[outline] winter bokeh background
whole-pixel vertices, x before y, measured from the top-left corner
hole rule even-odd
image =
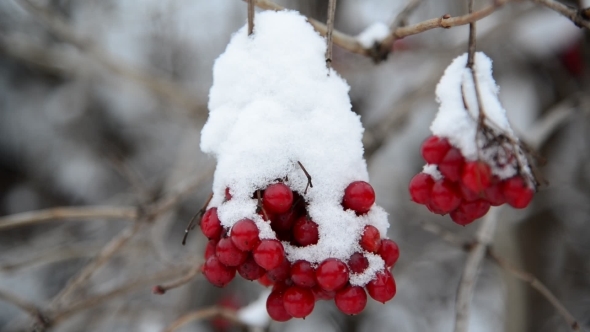
[[[52,32],[14,0],[0,1],[0,216],[58,206],[146,206],[190,182],[199,184],[178,205],[139,227],[127,244],[71,297],[82,300],[135,281],[140,286],[74,313],[51,328],[55,331],[161,331],[182,314],[215,304],[238,308],[255,301],[264,288],[237,278],[225,289],[216,289],[201,277],[160,297],[151,293],[151,286],[163,280],[145,280],[151,275],[197,263],[205,247],[205,238],[197,231],[191,234],[186,246],[180,245],[185,225],[210,194],[214,161],[199,150],[200,131],[205,122],[213,62],[246,19],[246,4],[238,0],[104,0],[49,0],[37,2],[60,16],[87,47],[80,47]],[[478,22],[478,48],[494,60],[494,74],[500,89],[500,97],[516,132],[525,139],[537,140],[544,125],[556,119],[560,123],[543,141],[539,152],[547,161],[540,169],[548,181],[526,210],[504,209],[494,243],[495,250],[545,283],[587,330],[590,326],[590,171],[589,34],[556,13],[523,1],[505,5],[491,16]],[[431,221],[468,240],[478,223],[462,228],[446,217],[433,216],[423,207],[410,202],[406,187],[411,177],[422,168],[419,147],[437,110],[434,89],[448,63],[466,50],[467,26],[430,31],[398,41],[387,61],[376,65],[370,59],[335,48],[333,67],[349,82],[353,110],[359,114],[366,129],[365,144],[370,177],[377,194],[377,201],[390,215],[389,236],[399,244],[402,256],[393,271],[399,292],[386,306],[371,301],[363,314],[349,318],[338,312],[332,303],[320,302],[309,319],[270,324],[270,331],[452,331],[455,297],[466,253],[422,229],[418,221]],[[46,222],[0,231],[0,290],[7,290],[43,308],[102,247],[129,226],[129,221],[95,219]],[[551,306],[533,290],[487,261],[477,284],[469,331],[571,331]],[[354,36],[374,22],[391,23],[406,1],[369,1],[339,0],[335,28]],[[463,1],[425,0],[410,17],[410,23],[448,14],[461,16],[466,9]],[[31,320],[25,312],[0,300],[0,330],[13,331],[25,330]],[[295,0],[276,2],[321,21],[326,20],[327,1]],[[218,320],[194,322],[179,331],[232,330],[231,326]],[[481,7],[488,1],[475,1]]]

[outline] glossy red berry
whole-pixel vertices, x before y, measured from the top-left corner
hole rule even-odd
[[[258,280],[258,281],[261,285],[265,287],[269,287],[269,286],[273,285],[272,281],[270,281],[266,275],[267,274],[263,274]]]
[[[462,169],[464,162],[464,158],[460,151],[456,148],[451,148],[447,153],[440,163],[438,164],[438,168],[444,177],[452,181],[458,181],[460,178],[462,173]]]
[[[218,241],[214,240],[209,240],[206,246],[204,256],[206,261],[209,257],[215,255],[216,251],[216,246]]]
[[[339,310],[346,314],[351,315],[359,314],[365,308],[367,301],[367,296],[365,290],[361,287],[348,285],[344,288],[338,291],[335,296],[335,303]]]
[[[427,163],[432,164],[439,164],[447,153],[452,147],[448,140],[446,138],[442,138],[435,136],[431,136],[425,140],[421,147],[421,152],[422,156]]]
[[[240,265],[245,262],[248,256],[248,253],[240,250],[234,245],[230,238],[223,238],[217,243],[216,250],[216,255],[221,263],[227,266],[231,266],[235,267]]]
[[[358,213],[364,213],[368,212],[375,201],[375,193],[372,187],[369,183],[362,181],[355,181],[348,185],[344,192],[343,205],[346,209],[351,209]]]
[[[327,291],[323,289],[318,285],[317,285],[312,288],[312,291],[315,297],[316,301],[323,300],[330,300],[334,298],[336,293],[335,291]]]
[[[494,180],[492,185],[486,189],[485,188],[484,195],[485,199],[493,206],[499,206],[505,203],[506,203],[506,201],[502,192],[502,188],[500,183],[499,180]]]
[[[439,209],[444,213],[448,213],[457,208],[461,202],[461,197],[455,185],[451,182],[445,179],[434,182],[435,183],[432,190],[432,197],[431,202],[433,206]]]
[[[285,291],[283,297],[283,301],[285,309],[290,315],[296,318],[303,318],[309,315],[313,311],[315,304],[315,298],[313,292],[308,288],[304,288],[296,286],[292,286]]]
[[[481,200],[470,202],[466,202],[462,203],[458,209],[463,210],[470,218],[474,219],[478,219],[482,217],[489,211],[490,207],[489,201]]]
[[[360,240],[360,244],[363,249],[367,251],[372,253],[376,253],[380,249],[381,243],[380,234],[376,227],[371,225],[367,225],[364,229],[363,233]]]
[[[273,290],[267,299],[266,306],[267,311],[269,315],[272,319],[276,321],[283,322],[290,320],[292,317],[285,309],[283,298],[284,298],[284,292],[274,291]]]
[[[464,184],[459,184],[458,187],[461,194],[461,198],[465,201],[469,202],[474,201],[480,199],[481,194],[473,191],[465,186]]]
[[[272,239],[265,239],[260,242],[253,251],[253,255],[255,260],[258,265],[262,267],[266,270],[271,270],[279,266],[283,261],[285,257],[283,245],[279,241]]]
[[[282,263],[277,267],[273,269],[268,271],[266,274],[269,280],[270,280],[275,283],[284,281],[285,280],[289,277],[290,273],[291,266],[290,262],[286,259],[284,259]]]
[[[396,285],[392,275],[388,270],[384,270],[377,273],[373,279],[365,286],[370,296],[376,301],[384,303],[390,300],[395,296],[396,292]]]
[[[292,264],[290,271],[291,279],[295,285],[302,287],[308,287],[306,288],[312,287],[316,285],[315,270],[309,262],[301,260],[299,260]]]
[[[463,226],[465,226],[471,223],[475,220],[465,213],[462,209],[458,208],[454,210],[449,214],[452,220],[457,224]]]
[[[293,238],[298,244],[302,246],[306,246],[310,245],[317,244],[319,237],[318,225],[314,222],[309,219],[305,216],[301,216],[295,223],[293,227]]]
[[[277,232],[285,231],[290,232],[292,229],[294,224],[297,219],[297,214],[293,209],[284,213],[272,216],[271,222],[271,226],[274,231]]]
[[[226,285],[234,278],[236,270],[234,267],[229,267],[221,263],[216,256],[210,256],[205,263],[202,270],[204,275],[209,282],[214,285],[218,287],[223,287]]]
[[[426,204],[430,201],[431,195],[432,186],[434,185],[434,180],[429,174],[423,173],[419,173],[414,176],[410,182],[409,187],[410,196],[413,201],[419,204]]]
[[[287,212],[291,207],[293,203],[293,193],[289,187],[282,183],[276,183],[268,186],[264,192],[263,199],[263,207],[268,211],[275,214],[279,214]]]
[[[231,229],[231,234],[230,238],[234,245],[239,249],[243,251],[251,251],[258,243],[260,241],[258,237],[259,231],[256,225],[253,220],[247,219],[242,219],[237,222]]]
[[[321,263],[316,270],[316,278],[317,282],[322,289],[329,291],[335,291],[343,287],[348,282],[349,276],[349,271],[347,266],[341,261],[337,259],[333,258],[328,258]]]
[[[364,272],[369,265],[369,263],[367,259],[362,253],[357,252],[353,254],[352,254],[348,261],[348,265],[350,269],[353,273],[360,273]]]
[[[385,262],[386,267],[390,267],[394,266],[397,261],[399,257],[399,248],[397,244],[393,241],[389,239],[383,239],[381,247],[378,252],[378,253]]]
[[[462,184],[472,191],[476,193],[480,193],[492,185],[492,175],[491,170],[488,164],[484,162],[478,161],[464,163],[462,174],[462,179],[461,177]]]
[[[211,208],[206,211],[201,220],[200,227],[203,233],[207,238],[212,239],[218,239],[221,235],[223,229],[220,221],[217,214],[217,208]]]
[[[265,270],[256,263],[252,255],[249,255],[245,262],[238,266],[237,271],[244,279],[252,281],[260,279],[266,272]]]
[[[527,207],[531,201],[534,195],[534,191],[526,185],[525,181],[520,176],[516,176],[506,180],[502,184],[502,192],[505,199],[508,204],[515,208],[520,209]]]

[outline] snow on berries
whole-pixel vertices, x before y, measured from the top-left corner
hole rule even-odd
[[[389,270],[397,261],[399,250],[395,242],[385,238],[388,224],[386,211],[375,204],[375,193],[368,181],[368,174],[361,141],[363,129],[358,115],[352,112],[346,83],[334,70],[326,68],[325,59],[326,42],[300,14],[290,11],[257,13],[253,35],[248,37],[246,27],[234,34],[225,52],[215,62],[209,104],[209,118],[202,131],[201,149],[217,158],[212,197],[201,221],[201,230],[208,239],[203,274],[213,284],[222,288],[237,274],[248,280],[257,280],[264,285],[273,287],[266,304],[268,313],[274,320],[282,321],[309,316],[317,300],[334,300],[337,307],[346,314],[358,314],[365,308],[368,295],[381,302],[389,301],[395,294],[395,282]]]
[[[467,54],[457,57],[446,70],[437,87],[436,92],[440,108],[430,128],[433,134],[425,140],[421,147],[421,154],[426,163],[422,172],[413,177],[409,185],[409,191],[413,201],[426,206],[432,213],[444,215],[449,214],[454,223],[466,225],[485,215],[491,207],[507,204],[515,208],[526,208],[532,199],[536,188],[536,181],[532,174],[528,160],[510,126],[506,114],[498,99],[498,88],[492,76],[491,60],[481,52],[475,54],[474,70],[477,81],[477,88],[470,68],[466,68]]]

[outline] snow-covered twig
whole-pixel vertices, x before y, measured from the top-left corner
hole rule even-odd
[[[480,227],[476,235],[476,242],[470,250],[467,258],[458,289],[456,301],[455,332],[466,332],[468,327],[470,308],[474,290],[480,268],[489,246],[492,242],[498,220],[498,215],[501,210],[499,207],[493,207],[488,213],[481,223]]]
[[[101,49],[95,45],[88,39],[78,34],[77,32],[55,13],[46,8],[41,7],[29,0],[18,0],[17,2],[25,9],[44,24],[48,29],[52,33],[64,41],[74,46],[94,60],[113,72],[139,84],[152,91],[177,106],[186,109],[190,113],[194,113],[201,109],[201,104],[191,96],[180,86],[174,82],[161,77],[150,74],[145,70],[140,70],[128,64],[123,63],[121,59],[116,59],[110,54]]]
[[[239,319],[234,310],[216,306],[201,309],[184,315],[180,317],[170,324],[163,332],[173,332],[177,330],[190,322],[213,318],[217,317],[221,317],[239,326],[246,327],[249,326]]]

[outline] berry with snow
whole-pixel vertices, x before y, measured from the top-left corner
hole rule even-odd
[[[345,208],[353,210],[360,214],[368,212],[375,201],[375,193],[372,187],[369,183],[362,181],[355,181],[346,188],[343,200],[343,204]]]

